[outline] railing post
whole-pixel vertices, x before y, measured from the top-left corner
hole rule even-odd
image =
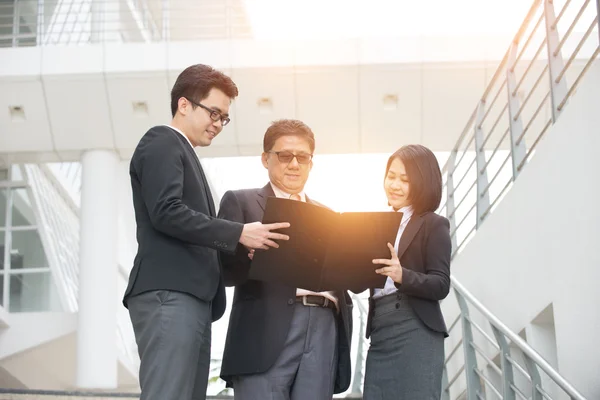
[[[453,174],[455,170],[455,166],[456,160],[457,150],[452,150],[450,154],[448,163],[447,180],[447,197],[446,208],[447,218],[449,218],[452,249],[453,253],[457,249],[456,226],[455,208],[454,197],[454,191],[455,189],[453,181]]]
[[[517,82],[514,69],[518,50],[518,43],[514,42],[511,45],[509,55],[506,66],[507,72],[508,109],[511,145],[512,162],[513,172],[513,182],[519,174],[519,168],[526,155],[525,140],[519,140],[523,132],[523,128],[521,116],[519,112],[520,106],[516,91]]]
[[[45,21],[44,10],[44,0],[38,0],[37,15],[38,13],[37,22],[37,44],[38,46],[42,46],[44,42],[43,40],[43,36],[45,31],[44,26]]]
[[[534,362],[528,355],[523,352],[523,356],[526,364],[526,368],[530,376],[531,381],[532,391],[531,396],[532,394],[531,400],[544,400],[544,396],[536,388],[542,386],[541,379],[537,366]]]
[[[170,27],[169,4],[169,0],[162,0],[161,4],[162,8],[162,38],[163,42],[169,41],[170,31]]]
[[[357,346],[357,354],[354,369],[354,375],[352,380],[351,395],[362,396],[363,391],[362,387],[363,383],[363,361],[364,359],[363,354],[364,350],[363,347],[366,340],[364,335],[360,335]],[[352,298],[359,312],[359,316],[360,328],[359,332],[364,332],[365,328],[365,319],[369,313],[357,295],[353,293]]]
[[[448,386],[448,380],[447,367],[445,364],[443,370],[442,382],[442,386],[441,399],[439,400],[450,400],[450,389]]]
[[[12,46],[13,48],[18,46],[18,38],[20,31],[20,18],[19,11],[20,5],[18,1],[14,0],[13,3],[13,14],[12,37]]]
[[[4,246],[3,255],[3,259],[4,279],[1,285],[3,285],[2,302],[1,304],[7,312],[10,312],[10,275],[9,273],[11,268],[10,263],[11,259],[12,239],[12,228],[11,230],[12,220],[13,199],[14,189],[10,186],[8,186],[5,191],[6,199],[5,220],[4,229],[5,227],[4,238],[4,243],[1,244]],[[11,173],[9,169],[8,180],[11,180]]]
[[[516,400],[515,392],[512,390],[511,385],[514,385],[514,380],[513,369],[512,364],[507,360],[510,355],[510,349],[506,340],[504,336],[496,327],[492,325],[491,327],[497,342],[500,348],[501,364],[503,384],[503,400]]]
[[[103,42],[104,37],[105,23],[105,0],[91,0],[91,25],[90,42],[94,44]],[[73,32],[69,32],[69,41],[70,42]],[[63,22],[65,24],[67,23]]]
[[[485,212],[489,206],[489,192],[487,189],[488,183],[487,170],[485,167],[486,163],[485,152],[483,145],[484,138],[482,126],[485,113],[485,101],[481,100],[479,103],[477,111],[477,116],[474,127],[474,136],[477,176],[477,201],[476,205],[477,211],[477,219],[476,228],[478,229],[483,221]]]
[[[556,19],[553,4],[553,0],[544,0],[544,15],[546,31],[548,55],[548,60],[552,109],[552,116],[553,124],[557,120],[562,110],[558,108],[568,92],[567,88],[565,75],[563,75],[559,82],[555,81],[564,68],[564,64],[561,51],[557,51],[560,41],[556,24]]]
[[[597,19],[596,19],[598,27],[599,41],[600,43],[600,0],[596,0],[597,14]]]
[[[472,345],[473,341],[473,336],[471,324],[469,320],[469,311],[466,301],[459,291],[455,289],[455,293],[461,312],[461,320],[463,336],[463,347],[465,363],[465,372],[467,383],[467,399],[477,399],[479,395],[483,395],[482,387],[480,379],[476,373],[477,365],[476,353]]]

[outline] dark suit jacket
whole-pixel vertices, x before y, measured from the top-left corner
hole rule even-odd
[[[193,148],[181,134],[166,126],[156,126],[148,131],[141,139],[131,159],[130,172],[137,229],[138,250],[123,301],[126,308],[129,297],[151,290],[171,290],[187,293],[207,302],[212,302],[212,312],[213,320],[220,318],[225,310],[226,299],[218,261],[219,250],[234,252],[243,228],[241,223],[217,219],[211,193],[202,168]]]
[[[399,245],[398,254],[403,270],[402,284],[395,284],[399,292],[406,298],[416,314],[426,326],[434,331],[443,333],[447,336],[447,330],[440,307],[439,301],[445,298],[449,292],[450,280],[451,242],[449,231],[449,223],[447,219],[434,213],[429,212],[421,215],[413,215],[402,235]],[[369,301],[369,313],[366,331],[366,338],[370,336],[374,305],[372,299],[373,291],[371,287],[371,297]]]
[[[222,363],[221,376],[230,386],[232,377],[245,374],[264,373],[273,365],[283,348],[292,319],[296,294],[296,288],[284,285],[247,279],[250,263],[247,250],[239,244],[235,256],[222,254],[221,259],[226,286],[236,286]],[[223,196],[218,217],[245,223],[262,221],[267,198],[275,196],[271,186],[268,184],[261,189],[230,191]],[[338,330],[338,366],[335,385],[335,393],[343,392],[349,387],[351,376],[350,346],[352,333],[352,302],[347,292],[337,292],[340,311],[337,316]]]

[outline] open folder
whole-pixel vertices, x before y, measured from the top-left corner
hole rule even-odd
[[[282,283],[290,286],[319,292],[323,291],[362,288],[383,288],[386,277],[373,272],[382,266],[373,264],[372,260],[378,258],[392,258],[387,243],[394,244],[402,216],[401,212],[358,212],[338,213],[320,206],[304,202],[273,197],[268,197],[262,222],[266,224],[277,222],[289,222],[291,227],[279,231],[289,236],[289,241],[278,241],[279,247],[256,251],[249,272],[250,279]]]

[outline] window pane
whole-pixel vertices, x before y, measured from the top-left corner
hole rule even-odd
[[[4,270],[4,264],[5,246],[5,236],[6,236],[5,232],[1,231],[0,232],[0,271]]]
[[[51,278],[50,271],[46,272],[21,274],[11,274],[9,286],[10,290],[9,307],[9,312],[55,311],[60,311],[60,305],[56,290]]]
[[[4,295],[3,297],[4,291],[4,275],[0,275],[0,306],[4,306],[3,301],[4,303]]]
[[[12,226],[27,226],[36,224],[32,206],[31,205],[28,193],[25,188],[20,188],[18,189],[12,189],[13,198],[12,199]]]
[[[49,266],[45,255],[45,253],[37,230],[28,230],[26,231],[12,231],[11,265],[11,270],[15,270],[25,268],[43,268]]]
[[[7,196],[7,190],[5,189],[0,189],[0,228],[5,227],[6,225],[6,216]]]

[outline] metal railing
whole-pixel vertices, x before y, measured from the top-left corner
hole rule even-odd
[[[582,0],[535,0],[520,28],[467,123],[443,168],[445,201],[438,211],[450,220],[454,255],[460,252],[489,214],[493,211],[532,156],[547,131],[558,119],[583,78],[598,56],[600,50],[598,28],[598,12],[600,1]]]
[[[489,398],[537,400],[557,398],[550,395],[554,388],[549,389],[542,378],[541,372],[558,386],[571,400],[585,400],[584,396],[580,393],[564,378],[537,352],[518,335],[512,331],[486,308],[453,277],[452,286],[460,308],[460,313],[452,323],[449,330],[451,337],[456,333],[455,328],[460,325],[462,329],[462,337],[446,356],[442,399],[449,400],[452,388],[458,383],[461,376],[466,376],[466,388],[459,387],[455,388],[459,395],[451,398],[462,398],[465,394],[467,399],[486,399],[488,394],[494,394]],[[479,312],[489,324],[494,338],[489,335],[484,327],[478,324],[470,313],[473,309]],[[454,368],[449,368],[462,346],[465,363],[459,364],[453,363]],[[475,331],[485,340],[484,345],[476,343],[474,336]],[[520,384],[515,372],[525,379],[525,384]],[[517,359],[524,359],[523,366]],[[448,371],[454,374],[448,377]],[[499,386],[493,382],[500,382]]]
[[[18,0],[17,1],[0,3],[0,47],[44,46],[49,45],[75,45],[99,43],[152,43],[168,41],[239,38],[252,37],[252,30],[243,0],[224,0],[220,1],[198,0],[192,1],[178,0]]]

